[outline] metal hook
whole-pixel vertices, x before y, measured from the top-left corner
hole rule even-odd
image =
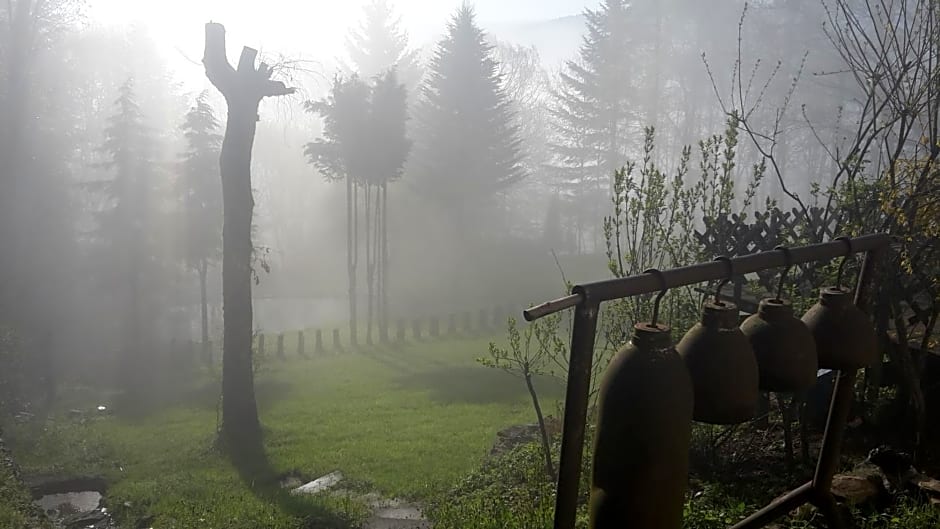
[[[850,256],[854,255],[854,247],[851,238],[846,236],[836,238],[847,244],[847,254],[843,258],[839,266],[837,276],[837,288],[842,291],[843,288],[843,274],[845,266]]]
[[[734,264],[731,258],[727,256],[719,256],[714,259],[714,261],[721,261],[726,264],[728,271],[726,278],[725,278],[719,282],[715,290],[714,299],[715,304],[722,305],[720,298],[720,292],[725,285],[733,279],[734,273]]]
[[[659,269],[648,269],[643,272],[646,273],[650,273],[656,275],[661,285],[661,290],[655,299],[650,326],[657,327],[660,305],[661,301],[668,289],[664,275]]]
[[[784,256],[785,267],[780,276],[775,300],[782,301],[782,295],[785,279],[792,267],[792,256],[790,250],[786,247],[782,245],[778,245],[774,249],[782,252]]]

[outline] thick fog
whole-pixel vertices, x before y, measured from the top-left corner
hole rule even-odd
[[[221,205],[218,160],[227,102],[205,77],[201,62],[205,21],[226,24],[230,59],[244,46],[256,47],[295,94],[262,101],[253,153],[255,331],[346,328],[349,318],[349,262],[353,253],[361,325],[370,307],[390,322],[503,307],[512,311],[565,293],[564,278],[574,282],[606,278],[604,217],[611,214],[609,194],[613,171],[631,161],[643,164],[644,127],[655,127],[655,163],[671,176],[677,168],[684,145],[692,146],[686,185],[693,187],[703,168],[698,142],[724,131],[730,111],[744,112],[754,130],[778,132],[775,157],[782,179],[769,172],[757,188],[753,203],[775,200],[790,208],[784,190],[805,195],[816,185],[828,186],[835,164],[820,139],[838,141],[857,121],[859,96],[824,30],[825,6],[818,2],[752,1],[742,23],[743,2],[662,1],[658,2],[478,2],[476,8],[454,2],[405,1],[365,5],[339,2],[173,2],[15,0],[0,5],[0,321],[36,351],[49,376],[111,376],[131,348],[153,363],[203,340],[200,308],[204,281],[209,341],[221,342]],[[751,180],[761,153],[741,133],[733,175],[742,190]],[[364,90],[369,122],[356,122],[355,90]],[[599,13],[613,9],[626,13],[608,21],[598,26]],[[350,248],[347,218],[356,219]],[[608,128],[585,128],[591,120]]]

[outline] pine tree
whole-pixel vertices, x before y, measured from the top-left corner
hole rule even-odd
[[[569,198],[579,205],[587,206],[578,224],[589,224],[589,219],[600,219],[614,172],[626,162],[626,151],[635,132],[636,120],[631,106],[634,87],[634,70],[631,65],[630,51],[635,45],[630,25],[629,3],[624,0],[605,0],[597,10],[585,10],[587,31],[577,59],[568,61],[562,73],[552,109],[558,141],[552,146],[558,161],[556,168],[561,184]]]
[[[395,69],[400,77],[409,87],[418,82],[420,74],[416,51],[408,49],[408,35],[400,26],[400,19],[395,16],[392,6],[385,0],[374,0],[364,7],[364,19],[358,30],[352,32],[347,36],[346,43],[347,52],[352,63],[352,69],[363,79],[369,79],[382,74],[391,69]]]
[[[526,176],[521,164],[521,142],[508,99],[501,85],[497,62],[491,57],[492,46],[486,43],[483,31],[477,26],[473,9],[466,5],[460,7],[448,25],[448,34],[438,45],[422,90],[422,98],[417,111],[417,126],[414,162],[414,175],[420,189],[448,212],[459,236],[465,240],[467,226],[481,226],[480,221],[488,218],[495,212],[495,196]]]
[[[181,174],[176,186],[183,217],[184,255],[186,262],[198,275],[200,287],[201,327],[201,336],[204,360],[208,361],[209,355],[207,283],[209,266],[218,261],[221,255],[222,202],[219,172],[219,159],[222,137],[218,132],[220,125],[208,101],[208,92],[204,91],[196,98],[196,103],[187,114],[182,127],[187,145],[181,165]]]
[[[119,306],[124,319],[122,323],[124,355],[123,383],[130,389],[138,389],[144,343],[143,329],[146,307],[146,282],[151,272],[153,232],[151,228],[153,211],[151,205],[153,181],[152,141],[135,98],[133,79],[121,85],[115,104],[116,112],[108,120],[104,141],[100,149],[106,160],[100,166],[110,172],[114,177],[104,183],[103,190],[107,199],[107,206],[98,213],[99,237],[114,268],[109,275],[120,297]]]

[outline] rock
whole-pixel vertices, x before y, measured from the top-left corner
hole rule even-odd
[[[858,505],[877,499],[884,493],[884,487],[880,480],[876,480],[873,476],[863,476],[851,474],[840,474],[833,477],[831,491],[833,495],[849,504]]]
[[[103,495],[107,492],[108,486],[107,480],[103,477],[94,475],[65,477],[56,475],[34,475],[23,480],[30,489],[34,499],[38,499],[44,496],[58,494],[66,494],[78,491],[94,491]]]
[[[496,457],[511,451],[517,447],[526,444],[538,441],[540,437],[539,428],[537,424],[528,424],[511,426],[497,432],[497,437],[495,442],[489,453],[489,457]]]
[[[60,525],[66,529],[108,529],[112,527],[110,515],[103,509],[97,509],[90,512],[81,513],[67,517],[61,520]]]
[[[315,494],[329,489],[337,484],[345,478],[340,471],[335,471],[333,472],[301,486],[291,490],[291,494]]]
[[[940,480],[935,479],[927,476],[920,475],[918,479],[915,482],[918,488],[925,492],[933,498],[940,497]]]
[[[876,465],[888,476],[896,476],[903,475],[912,468],[913,459],[910,454],[883,445],[871,450],[868,455],[867,460]]]

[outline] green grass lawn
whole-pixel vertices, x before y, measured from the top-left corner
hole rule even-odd
[[[523,382],[505,373],[480,366],[474,360],[486,352],[487,339],[414,343],[400,348],[321,356],[304,360],[291,355],[287,361],[267,360],[255,381],[260,414],[265,430],[265,448],[271,475],[293,472],[311,478],[339,469],[361,489],[376,490],[386,495],[422,499],[440,492],[477,466],[490,448],[497,431],[509,425],[535,421]],[[129,521],[153,516],[149,526],[243,528],[341,527],[362,512],[341,498],[296,499],[269,483],[256,483],[257,472],[241,472],[212,446],[217,420],[218,382],[205,377],[202,382],[169,389],[172,399],[142,412],[95,416],[83,422],[65,416],[11,429],[12,451],[26,474],[105,474],[114,483],[108,494],[112,509]],[[561,394],[559,384],[542,379],[541,388],[546,404]],[[89,409],[102,395],[86,394],[84,408]]]

